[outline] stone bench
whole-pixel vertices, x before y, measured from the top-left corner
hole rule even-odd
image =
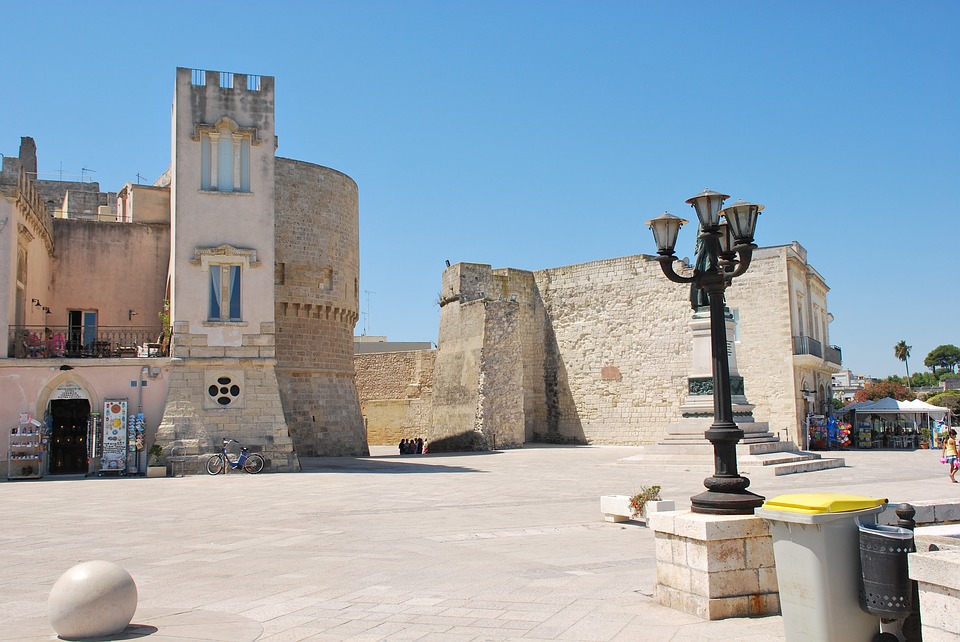
[[[630,496],[622,495],[606,495],[600,497],[600,509],[605,521],[618,523],[633,519],[633,512],[630,503]],[[675,502],[672,500],[646,501],[642,516],[646,522],[647,517],[655,512],[671,511],[675,510]]]

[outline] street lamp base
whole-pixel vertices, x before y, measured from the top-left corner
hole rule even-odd
[[[765,500],[765,498],[745,490],[738,492],[727,492],[707,491],[691,497],[691,509],[692,513],[723,515],[752,515],[755,509],[761,506]]]

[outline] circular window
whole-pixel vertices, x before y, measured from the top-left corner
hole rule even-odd
[[[239,397],[241,390],[240,386],[227,376],[222,376],[217,378],[217,384],[211,384],[208,388],[208,394],[216,403],[222,406],[228,406]]]

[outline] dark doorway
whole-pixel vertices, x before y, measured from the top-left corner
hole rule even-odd
[[[61,474],[86,474],[88,470],[88,420],[90,412],[90,406],[88,400],[51,400],[52,430],[49,447],[49,471],[50,475]]]

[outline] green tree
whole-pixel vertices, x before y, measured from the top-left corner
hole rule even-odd
[[[916,387],[920,388],[925,387],[932,387],[937,386],[939,382],[937,378],[934,374],[927,372],[914,372],[911,377],[910,384],[911,382],[911,387]]]
[[[906,374],[909,388],[910,373],[909,370],[908,360],[912,346],[908,346],[905,342],[905,340],[902,340],[894,346],[894,354],[897,359],[905,363],[906,369]]]
[[[960,391],[947,391],[931,397],[926,400],[926,402],[932,405],[949,408],[953,416],[957,417],[960,412]]]
[[[950,372],[954,372],[957,365],[960,364],[960,348],[950,344],[945,344],[935,348],[927,355],[923,364],[935,372],[937,367],[948,369]]]
[[[886,397],[890,397],[899,401],[915,399],[916,395],[906,387],[899,383],[888,381],[881,381],[874,384],[868,384],[862,389],[857,391],[854,396],[854,402],[875,401]]]

